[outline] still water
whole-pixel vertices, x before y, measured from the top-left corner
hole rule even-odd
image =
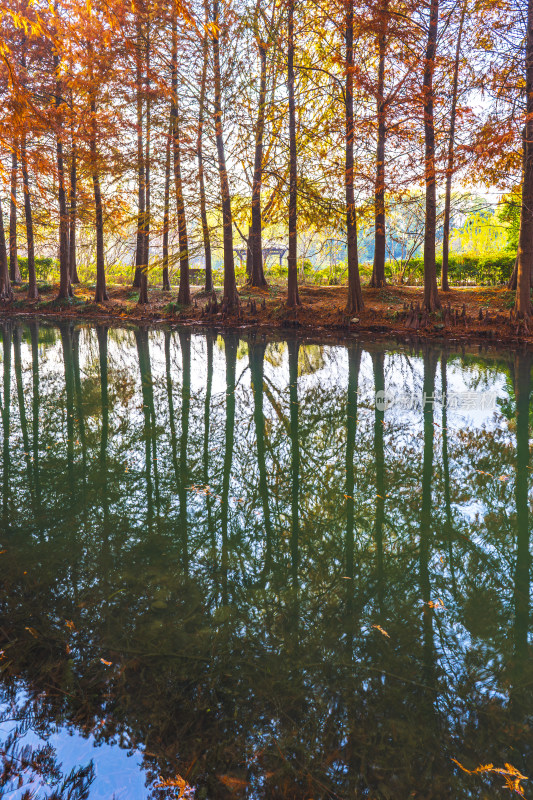
[[[272,341],[248,335],[64,325],[57,327],[2,321],[1,375],[0,797],[81,799],[208,798],[509,798],[508,782],[531,798],[533,782],[515,776],[533,776],[533,680],[530,625],[530,353],[421,345],[413,348],[354,340],[343,346],[309,344],[302,340]],[[466,771],[491,763],[495,769],[472,774]]]

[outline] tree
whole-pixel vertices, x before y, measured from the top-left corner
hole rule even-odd
[[[529,424],[531,377],[531,354],[527,352],[516,354],[512,372],[516,406],[516,464],[515,487],[516,522],[516,558],[514,572],[514,594],[515,618],[513,635],[514,641],[514,656],[511,698],[513,710],[518,718],[524,716],[524,710],[531,702],[524,688],[526,667],[528,659],[528,634],[530,615],[529,607],[531,558],[530,543],[528,488],[529,480]]]
[[[434,92],[433,83],[438,36],[439,6],[439,0],[431,0],[427,42],[425,56],[423,86],[422,92],[423,97],[424,130],[425,152],[425,163],[424,168],[426,195],[425,220],[424,247],[424,305],[427,311],[433,311],[440,307],[436,276],[436,175],[435,152],[434,99]]]
[[[68,237],[69,243],[69,258],[70,278],[71,284],[79,284],[80,282],[77,270],[76,251],[76,230],[77,208],[77,152],[75,140],[72,138],[71,147],[71,157],[70,178],[69,197],[70,201],[69,218],[69,233]]]
[[[298,200],[297,167],[296,119],[294,83],[294,14],[295,0],[288,0],[287,39],[287,77],[289,101],[289,197],[288,220],[288,287],[287,304],[290,309],[300,305],[298,289],[297,256],[297,204]]]
[[[151,120],[151,100],[149,91],[150,59],[150,15],[146,14],[144,32],[140,13],[137,19],[137,82],[137,116],[138,132],[137,145],[140,150],[140,157],[138,163],[138,170],[140,183],[139,194],[139,215],[142,219],[140,238],[141,260],[139,264],[140,269],[139,284],[139,305],[146,305],[148,301],[148,279],[151,200],[150,168]],[[143,150],[143,100],[146,108],[145,137]],[[143,90],[143,81],[146,86]]]
[[[203,153],[203,137],[204,117],[206,101],[208,54],[208,25],[209,19],[208,0],[204,0],[205,28],[202,37],[202,69],[200,83],[200,90],[197,145],[198,173],[200,200],[200,209],[205,265],[205,282],[204,289],[207,293],[213,290],[211,246],[210,234],[207,217],[204,164]]]
[[[221,26],[218,0],[213,0],[212,40],[213,52],[214,88],[213,118],[214,122],[221,196],[223,231],[224,272],[224,291],[223,300],[227,311],[235,311],[239,305],[239,299],[236,285],[233,248],[233,222],[231,206],[231,197],[226,162],[222,120],[222,94],[220,56],[220,34]]]
[[[531,315],[531,278],[533,259],[533,0],[528,0],[527,25],[525,45],[526,97],[526,118],[524,142],[525,157],[519,237],[517,286],[515,305],[515,310],[519,318],[529,319]]]
[[[172,98],[171,103],[171,121],[173,152],[173,159],[177,210],[178,232],[180,252],[180,277],[178,297],[178,303],[185,306],[191,303],[189,269],[189,252],[181,170],[180,122],[179,118],[178,97],[177,50],[177,8],[175,2],[172,9],[172,44],[171,67]]]
[[[262,230],[261,195],[263,164],[263,142],[265,123],[267,82],[266,75],[267,43],[263,39],[259,30],[260,4],[256,4],[254,17],[255,39],[260,61],[260,72],[258,110],[255,132],[255,147],[252,191],[250,239],[247,250],[251,255],[251,266],[249,282],[250,286],[262,288],[267,285],[263,267]]]
[[[17,141],[14,139],[12,149],[11,173],[10,190],[10,205],[9,228],[9,259],[10,279],[12,283],[19,284],[22,282],[18,260],[17,247],[17,188],[18,166]]]
[[[452,86],[452,101],[450,115],[450,122],[446,176],[445,201],[443,232],[443,246],[441,280],[442,291],[449,291],[448,274],[451,195],[452,178],[454,170],[455,142],[455,132],[459,75],[462,35],[467,7],[466,0],[464,0],[461,10],[457,37]]]
[[[170,187],[170,164],[171,150],[170,145],[172,137],[172,121],[171,121],[166,139],[165,158],[164,204],[163,221],[163,230],[162,253],[163,268],[162,273],[162,287],[163,291],[171,291],[169,275],[169,235]]]
[[[138,200],[135,263],[135,270],[133,287],[141,289],[142,275],[144,264],[145,226],[146,182],[144,157],[143,120],[143,39],[141,15],[142,11],[140,5],[136,4],[135,9],[135,49],[134,53],[135,63],[136,128],[137,160],[137,188]]]
[[[26,134],[24,131],[21,143],[21,156],[24,197],[24,205],[26,229],[28,269],[28,300],[39,300],[35,267],[35,255],[33,225],[33,220],[27,160],[26,143]]]
[[[10,282],[9,269],[6,244],[2,207],[0,198],[0,300],[11,300],[13,295]]]
[[[348,266],[348,297],[346,309],[347,314],[358,313],[363,307],[363,303],[358,264],[357,241],[357,227],[354,188],[354,116],[353,109],[354,33],[354,0],[347,0],[346,7],[346,80],[345,99],[346,109],[345,113],[346,139],[346,169],[345,176],[346,198],[346,215]]]
[[[378,288],[385,285],[385,265],[386,243],[385,212],[385,156],[387,103],[385,97],[385,68],[389,14],[388,0],[383,0],[379,10],[379,16],[377,22],[378,31],[377,35],[378,53],[377,112],[377,141],[376,160],[375,199],[375,244],[373,270],[370,286]]]
[[[291,526],[290,540],[291,568],[293,590],[296,596],[298,588],[298,571],[300,559],[300,535],[299,512],[300,490],[300,455],[299,432],[299,408],[298,385],[298,362],[299,344],[297,340],[291,339],[288,343],[289,369],[289,397],[290,407],[289,416],[290,422],[289,429],[291,452]]]
[[[265,531],[265,548],[264,571],[265,576],[270,571],[273,540],[273,534],[269,501],[266,460],[265,455],[265,422],[263,406],[264,384],[264,358],[266,347],[266,341],[257,342],[255,337],[248,342],[250,372],[254,402],[254,408],[253,412],[254,420],[259,476],[259,487]]]
[[[345,467],[346,471],[345,493],[346,501],[345,565],[346,576],[353,579],[354,573],[354,536],[355,500],[354,496],[355,488],[355,469],[354,465],[355,447],[355,441],[357,429],[358,394],[358,384],[361,356],[361,351],[358,344],[350,343],[348,350],[348,375],[347,398],[346,447]],[[349,598],[353,598],[353,588],[351,586]]]
[[[106,280],[104,254],[104,230],[103,207],[100,182],[98,153],[97,146],[98,127],[97,116],[97,84],[94,72],[94,59],[95,55],[91,39],[87,39],[87,52],[90,74],[90,114],[89,125],[90,137],[89,141],[90,165],[93,188],[95,215],[96,241],[96,277],[95,302],[102,303],[108,300],[106,285]],[[92,31],[88,31],[90,36]]]
[[[69,214],[67,210],[67,201],[66,182],[63,151],[63,117],[64,109],[63,92],[62,67],[59,51],[60,46],[58,41],[60,33],[57,28],[57,1],[54,7],[54,55],[53,59],[55,78],[55,96],[54,100],[55,112],[56,142],[56,153],[58,184],[59,230],[59,245],[60,279],[58,299],[67,299],[73,295],[70,277],[69,252]]]

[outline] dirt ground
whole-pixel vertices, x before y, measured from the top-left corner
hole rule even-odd
[[[175,303],[176,291],[165,293],[155,286],[149,289],[149,306],[138,306],[138,291],[123,285],[108,286],[109,301],[104,304],[93,303],[94,287],[78,285],[74,287],[75,298],[70,302],[56,300],[57,286],[49,286],[41,292],[40,301],[27,301],[25,287],[14,287],[14,301],[0,305],[0,316],[37,314],[44,317],[110,321],[117,323],[179,323],[227,328],[247,327],[264,331],[297,329],[307,334],[332,335],[339,339],[359,333],[405,337],[444,338],[456,340],[482,340],[495,342],[533,342],[533,324],[531,330],[513,318],[514,293],[502,288],[477,287],[455,288],[447,293],[440,293],[442,310],[430,315],[422,313],[423,290],[418,287],[387,286],[381,289],[363,289],[364,309],[355,316],[345,314],[346,287],[319,287],[302,285],[299,289],[301,304],[296,310],[286,308],[286,286],[272,285],[266,290],[253,290],[240,286],[241,307],[237,314],[225,314],[222,304],[222,291],[217,289],[217,304],[198,287],[192,287],[192,305],[183,309]]]

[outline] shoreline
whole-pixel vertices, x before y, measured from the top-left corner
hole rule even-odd
[[[109,287],[109,301],[104,304],[95,304],[92,300],[92,288],[81,284],[74,287],[75,297],[70,301],[56,301],[57,287],[49,285],[39,301],[26,301],[24,288],[14,287],[14,301],[0,304],[0,319],[37,317],[55,322],[74,319],[84,323],[106,322],[115,326],[134,325],[156,325],[185,326],[199,329],[239,330],[283,338],[296,334],[308,338],[346,342],[358,337],[379,339],[392,338],[408,342],[424,340],[462,344],[473,343],[502,346],[533,346],[533,333],[526,332],[510,319],[510,306],[515,293],[499,287],[460,287],[440,294],[443,310],[429,316],[410,310],[423,300],[423,288],[388,285],[382,289],[363,289],[364,309],[354,319],[344,314],[346,287],[300,286],[301,307],[289,310],[284,304],[285,286],[270,286],[266,291],[240,287],[241,308],[238,314],[209,313],[205,312],[208,296],[198,287],[191,287],[192,304],[186,308],[177,308],[172,295],[152,286],[150,292],[150,303],[146,306],[138,306],[135,291],[130,286],[114,285]],[[221,293],[219,289],[216,295],[220,303]]]

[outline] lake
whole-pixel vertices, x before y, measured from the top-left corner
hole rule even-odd
[[[509,798],[513,787],[532,797],[533,751],[533,675],[530,628],[531,352],[422,342],[406,345],[352,338],[345,345],[311,343],[292,335],[285,342],[250,333],[132,328],[12,321],[0,320],[1,469],[0,722],[0,797],[81,799],[208,798]]]

